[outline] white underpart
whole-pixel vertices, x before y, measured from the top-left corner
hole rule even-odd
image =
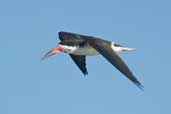
[[[95,49],[90,46],[86,46],[86,47],[77,48],[74,52],[75,55],[81,55],[92,56],[100,54],[95,50]]]
[[[95,49],[88,45],[83,47],[73,46],[59,45],[62,49],[62,51],[66,53],[70,53],[76,55],[84,55],[89,56],[98,55],[99,54]]]
[[[63,52],[76,55],[81,55],[92,56],[100,54],[95,50],[95,49],[88,45],[83,47],[74,46],[60,45],[59,45],[62,49]],[[111,45],[112,50],[113,50],[118,53],[120,52],[127,51],[131,51],[136,50],[134,48],[120,47],[113,45],[113,42]]]

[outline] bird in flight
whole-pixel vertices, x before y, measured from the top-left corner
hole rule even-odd
[[[115,67],[130,80],[137,86],[142,90],[143,90],[143,86],[136,78],[133,74],[128,67],[120,57],[118,54],[120,52],[127,51],[131,51],[136,50],[132,48],[128,48],[112,42],[98,38],[92,36],[82,35],[74,33],[64,32],[59,32],[59,39],[62,41],[58,43],[56,47],[55,47],[46,54],[45,55],[42,59],[44,59],[50,56],[57,54],[61,52],[68,53],[72,59],[85,76],[86,75],[88,74],[86,67],[86,56],[91,56],[100,54],[105,58]]]

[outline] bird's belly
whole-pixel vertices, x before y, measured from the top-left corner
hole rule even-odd
[[[82,48],[77,48],[73,53],[73,54],[77,55],[81,55],[92,56],[100,54],[93,48],[91,47],[84,47]]]

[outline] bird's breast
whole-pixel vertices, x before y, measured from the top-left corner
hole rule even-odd
[[[63,52],[76,55],[80,55],[91,56],[98,55],[99,54],[95,49],[88,45],[81,47],[83,46],[72,46],[60,45],[60,47],[61,47]]]
[[[100,54],[93,48],[89,46],[85,47],[79,47],[75,50],[73,54],[77,55],[81,55],[92,56]]]

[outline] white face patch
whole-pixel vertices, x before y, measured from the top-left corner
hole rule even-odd
[[[61,47],[63,52],[68,53],[72,53],[78,48],[75,46],[73,46],[61,45],[60,44],[57,46]]]

